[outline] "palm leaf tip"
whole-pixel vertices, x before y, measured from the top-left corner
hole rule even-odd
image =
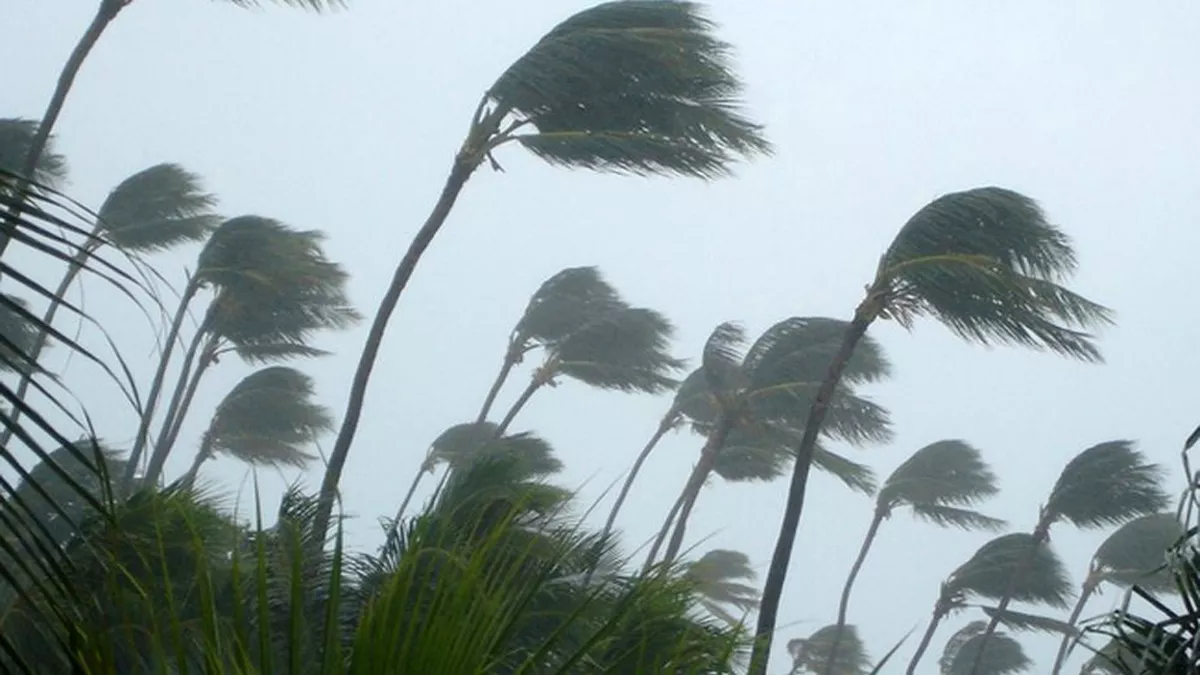
[[[1097,549],[1092,561],[1094,581],[1106,581],[1124,587],[1136,585],[1145,590],[1155,592],[1169,592],[1177,590],[1170,568],[1166,564],[1168,550],[1177,544],[1185,534],[1176,513],[1166,512],[1140,517],[1126,523],[1109,535]]]
[[[622,307],[591,319],[558,343],[551,358],[555,371],[597,387],[626,392],[658,393],[672,389],[679,384],[674,376],[685,364],[669,353],[670,341],[675,328],[662,314],[646,308]]]
[[[1169,499],[1161,484],[1165,471],[1160,465],[1148,462],[1144,454],[1134,448],[1133,441],[1117,440],[1097,444],[1083,451],[1069,462],[1062,472],[1051,493],[1044,510],[1044,521],[1048,523],[1063,519],[1080,528],[1096,528],[1120,524],[1139,516],[1160,512],[1167,507]]]
[[[38,121],[24,118],[0,118],[0,169],[18,175],[22,173],[26,158],[31,147],[39,125]],[[52,134],[46,144],[32,178],[35,182],[52,188],[59,188],[67,177],[67,165],[66,158],[55,150],[54,138]],[[0,189],[5,186],[0,181]]]
[[[738,98],[744,86],[729,61],[729,46],[714,36],[714,24],[702,15],[698,4],[673,0],[622,0],[607,2],[578,13],[558,25],[499,77],[487,94],[498,108],[537,130],[510,136],[543,160],[566,166],[639,175],[668,174],[712,178],[727,174],[734,159],[772,152],[760,126],[743,116]]]
[[[212,211],[217,201],[215,196],[204,191],[200,177],[176,164],[163,163],[152,166],[129,177],[114,188],[98,211],[100,225],[109,239],[118,246],[127,250],[160,251],[182,243],[203,240],[219,225],[220,217]]]
[[[884,257],[874,290],[885,300],[887,314],[908,326],[915,315],[931,314],[963,338],[984,344],[1005,343],[1049,350],[1085,361],[1103,361],[1090,331],[1113,323],[1111,311],[1059,285],[1076,269],[1076,255],[1068,237],[1048,221],[1040,206],[1028,197],[1004,188],[986,187],[941,196],[915,214],[901,230]]]
[[[274,366],[259,370],[243,379],[220,403],[205,434],[203,446],[208,453],[225,453],[251,464],[302,466],[314,457],[304,448],[333,427],[333,421],[328,409],[311,401],[315,390],[311,378],[289,367]]]
[[[894,470],[881,489],[877,499],[880,508],[889,511],[906,504],[926,510],[931,519],[937,522],[936,511],[953,516],[954,511],[974,505],[998,492],[997,477],[985,461],[978,449],[959,439],[947,439],[928,444],[917,451]]]

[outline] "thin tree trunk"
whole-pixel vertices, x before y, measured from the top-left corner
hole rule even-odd
[[[423,462],[421,467],[411,483],[401,504],[397,510],[395,518],[392,525],[389,529],[389,539],[398,529],[399,523],[409,504],[419,484],[427,472],[425,468],[426,462]]]
[[[859,552],[850,570],[841,595],[829,659],[823,675],[833,675],[840,647],[847,623],[848,607],[853,586],[864,564],[871,547],[886,516],[886,512],[877,508],[860,548]]]
[[[476,419],[477,424],[483,423],[487,418],[498,394],[502,388],[515,365],[517,361],[513,356],[513,351],[514,347],[510,344],[509,348],[506,353],[504,362],[497,376],[491,386],[487,394],[484,402]]]
[[[685,502],[686,496],[686,491],[681,491],[680,494],[669,511],[664,523],[657,535],[646,558],[643,568],[643,574],[649,571],[655,562],[658,553],[661,547],[665,542],[677,515]]]
[[[975,655],[971,668],[968,672],[969,675],[977,675],[982,666],[985,648],[997,629],[1002,618],[1011,603],[1018,582],[1021,576],[1025,574],[1029,567],[1036,558],[1038,548],[1048,541],[1050,523],[1043,521],[1039,522],[1033,533],[1032,544],[1024,557],[1015,566],[1009,578],[1006,589],[990,618],[988,623],[980,638],[979,648]]]
[[[473,128],[467,142],[457,156],[436,205],[414,238],[396,270],[372,323],[354,375],[347,405],[340,430],[331,453],[318,497],[313,523],[315,532],[326,532],[331,518],[341,476],[359,424],[372,371],[378,356],[389,320],[421,257],[445,222],[459,194],[482,158],[474,155],[470,146],[477,131]]]
[[[1080,595],[1067,621],[1068,625],[1074,628],[1085,606],[1098,586],[1098,581],[1090,573],[1088,578],[1082,583]],[[1053,666],[1051,675],[1058,675],[1063,667],[1072,638],[1070,633],[1063,635]]]
[[[163,352],[160,359],[145,402],[135,442],[131,451],[123,478],[123,487],[127,491],[132,487],[138,464],[147,441],[154,411],[165,380],[167,368],[183,323],[188,305],[200,287],[194,276],[189,279],[183,291],[179,306],[173,319],[164,343]]]
[[[917,665],[927,650],[943,616],[939,609],[935,609],[928,626],[919,644],[906,669],[906,675],[914,675]]]
[[[631,468],[611,510],[600,536],[601,541],[605,539],[612,533],[616,519],[644,463],[660,441],[673,426],[676,414],[673,409],[661,420],[656,431],[642,449]]]
[[[203,376],[214,361],[207,349],[201,352],[199,363],[192,375],[186,391],[181,402],[172,410],[173,414],[170,431],[164,429],[164,433],[168,433],[165,441],[166,447],[173,447],[177,440],[182,428],[183,423],[194,399]]]
[[[16,224],[24,209],[25,203],[23,196],[32,181],[52,131],[61,113],[73,83],[84,62],[108,25],[131,0],[101,0],[96,15],[77,43],[60,72],[56,87],[39,123],[23,162],[22,171],[16,192],[16,199],[9,208],[5,218],[6,226],[0,232],[0,256],[11,242],[11,232],[15,230]]]
[[[201,466],[212,457],[210,450],[210,444],[205,441],[197,452],[192,464],[181,480],[181,485],[188,488],[193,486]]]
[[[673,562],[679,554],[685,536],[687,521],[702,490],[716,463],[716,459],[733,427],[733,421],[722,416],[717,425],[709,435],[696,466],[685,490],[687,497],[683,504],[675,525],[675,529],[664,555],[664,562]]]
[[[857,345],[866,333],[875,315],[867,310],[865,300],[847,327],[842,343],[832,362],[811,406],[797,453],[780,531],[766,580],[759,612],[754,646],[748,675],[765,675],[768,664],[772,637],[775,629],[782,592],[789,566],[806,494],[806,484],[812,463],[816,444],[823,421],[842,374]]]
[[[201,323],[184,356],[184,362],[179,369],[179,381],[175,383],[175,389],[170,398],[170,402],[164,410],[162,428],[155,444],[154,451],[150,453],[150,463],[142,480],[143,485],[154,485],[167,463],[167,457],[170,453],[169,436],[181,403],[192,379],[192,365],[196,363],[196,358],[201,344],[209,335],[205,323]],[[197,376],[202,372],[202,368],[197,368]]]
[[[520,396],[514,403],[498,426],[495,432],[495,438],[499,438],[503,436],[517,416],[528,403],[534,394],[545,384],[546,380],[540,377],[535,375]]]

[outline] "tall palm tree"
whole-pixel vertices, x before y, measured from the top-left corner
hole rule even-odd
[[[1048,221],[1037,202],[1012,190],[995,187],[984,187],[940,196],[909,219],[882,257],[863,301],[858,305],[811,406],[800,443],[777,543],[765,584],[750,675],[764,675],[781,596],[804,503],[806,483],[816,443],[831,399],[856,348],[876,319],[892,319],[909,328],[919,316],[934,317],[965,340],[984,344],[1003,343],[1047,350],[1084,361],[1099,362],[1102,356],[1087,331],[1111,323],[1110,311],[1059,284],[1076,270],[1076,255],[1068,237]]]
[[[681,493],[675,527],[663,559],[673,561],[682,545],[688,519],[701,490],[720,462],[736,477],[736,459],[741,458],[748,475],[741,477],[768,480],[779,476],[792,458],[793,431],[802,428],[807,407],[845,327],[844,322],[820,317],[792,317],[770,327],[742,353],[743,332],[731,322],[718,326],[705,344],[701,367],[681,388],[682,398],[676,400],[681,410],[706,439],[699,458]],[[834,398],[831,423],[825,430],[825,436],[858,445],[890,439],[889,417],[884,409],[855,393],[855,386],[880,380],[889,374],[889,365],[880,347],[872,341],[865,341],[847,368],[846,381]],[[842,476],[853,487],[873,490],[875,484],[859,485]],[[741,441],[725,454],[731,436]],[[672,525],[669,517],[664,530]]]
[[[1160,512],[1168,506],[1169,497],[1160,484],[1165,474],[1161,465],[1152,463],[1126,439],[1097,444],[1081,452],[1065,466],[1042,509],[1032,533],[1034,540],[1040,543],[1049,542],[1051,526],[1064,521],[1082,529],[1096,529],[1121,524],[1135,518]],[[997,613],[993,614],[981,639],[986,642],[999,624],[1012,597],[1007,595],[1000,598]],[[1015,578],[1024,572],[1019,565],[1013,572],[1013,585],[1017,583]],[[976,657],[982,659],[982,650]]]
[[[47,325],[52,325],[71,285],[100,246],[107,244],[127,253],[150,253],[169,249],[181,244],[204,240],[217,225],[219,218],[212,210],[216,203],[216,197],[204,191],[200,177],[175,164],[163,163],[147,168],[125,179],[111,191],[97,212],[97,221],[93,230],[80,246],[72,263],[64,273],[42,318]],[[49,332],[42,331],[29,353],[36,362],[49,340]],[[30,373],[23,376],[16,389],[16,396],[24,399],[33,378]],[[0,436],[0,446],[6,446],[12,433],[6,429]]]
[[[209,424],[203,435],[193,463],[183,479],[185,484],[191,485],[204,462],[225,453],[251,465],[304,467],[314,457],[305,449],[333,427],[332,417],[325,407],[313,401],[314,387],[310,377],[289,367],[273,366],[252,373],[236,385],[217,407]]]
[[[22,177],[30,177],[42,161],[42,156],[46,151],[51,133],[60,115],[74,81],[87,57],[111,22],[116,18],[122,9],[134,0],[98,0],[96,13],[88,27],[78,41],[60,72],[56,85],[46,109],[23,156],[20,173]],[[275,0],[283,4],[317,10],[330,8],[342,5],[342,0]],[[24,200],[17,200],[10,205],[4,219],[6,225],[19,217],[25,206]],[[10,234],[6,231],[0,231],[0,256],[4,252],[10,240]],[[259,5],[259,0],[230,0],[234,5],[249,6]]]
[[[522,362],[526,354],[539,347],[546,348],[559,342],[599,316],[625,306],[616,290],[603,277],[595,266],[565,268],[543,282],[530,299],[519,321],[511,332],[501,369],[490,388],[476,420],[479,424],[485,421],[496,398],[514,367]]]
[[[967,607],[969,598],[978,597],[1000,601],[1006,595],[1023,602],[1042,604],[1065,610],[1071,597],[1071,586],[1062,562],[1045,542],[1040,542],[1028,533],[1013,533],[1000,536],[983,545],[970,559],[956,569],[943,583],[928,626],[907,668],[907,675],[913,675],[917,665],[927,649],[941,621],[951,613]],[[1023,565],[1026,571],[1016,576],[1014,571]],[[1016,584],[1010,584],[1010,579],[1016,579]],[[988,649],[981,644],[980,649]]]
[[[674,387],[678,382],[671,376],[683,367],[683,362],[671,356],[669,349],[674,327],[662,314],[650,309],[625,306],[619,306],[591,318],[546,348],[544,360],[531,377],[530,381],[499,424],[496,433],[502,435],[537,392],[547,386],[556,386],[558,377],[567,377],[597,388],[628,393],[659,393]]]
[[[838,627],[834,625],[828,625],[819,629],[807,638],[800,638],[789,641],[788,650],[793,662],[790,674],[831,672],[835,675],[865,675],[873,669],[864,644],[858,633],[857,628],[853,625],[844,627],[843,637],[835,642],[834,637]]]
[[[1185,535],[1176,513],[1156,513],[1131,520],[1110,534],[1097,549],[1090,562],[1088,573],[1081,585],[1080,594],[1067,622],[1072,626],[1076,625],[1085,605],[1105,582],[1123,589],[1136,585],[1144,591],[1154,593],[1171,593],[1176,591],[1174,580],[1166,563],[1167,551]],[[1061,670],[1071,645],[1071,635],[1063,635],[1051,674],[1057,675]]]
[[[714,36],[714,25],[702,15],[698,3],[681,0],[615,0],[582,11],[561,22],[504,71],[482,97],[435,206],[407,249],[381,302],[356,369],[345,414],[322,484],[320,521],[329,521],[342,471],[358,425],[368,383],[389,320],[422,255],[445,222],[467,180],[486,159],[496,168],[493,151],[515,142],[552,165],[637,175],[672,175],[714,178],[728,173],[737,158],[771,152],[760,127],[742,116],[738,99],[743,86],[728,60],[729,46]]]
[[[706,553],[699,559],[684,565],[683,577],[694,583],[702,607],[709,613],[730,625],[740,625],[746,614],[756,609],[758,602],[758,590],[746,582],[753,582],[756,574],[750,565],[748,556],[742,552],[722,549],[715,549]],[[742,616],[735,616],[728,608],[738,610]]]
[[[973,621],[953,635],[947,643],[939,663],[940,675],[966,675],[970,670],[979,652],[983,652],[981,672],[987,675],[1011,675],[1029,670],[1033,665],[1018,641],[1003,634],[998,634],[985,644],[982,635],[986,626],[985,621]]]
[[[890,475],[877,494],[874,514],[857,556],[850,570],[840,598],[836,627],[845,626],[851,592],[881,525],[900,508],[908,507],[916,518],[944,527],[953,527],[965,530],[979,529],[997,531],[1005,525],[1004,521],[990,517],[970,508],[999,491],[996,477],[977,449],[961,440],[952,439],[934,442],[919,449]],[[834,654],[842,633],[837,629],[834,634]],[[831,659],[826,675],[830,675],[834,664]]]
[[[145,400],[145,411],[142,415],[124,479],[126,485],[130,484],[148,441],[150,426],[164,383],[175,343],[179,336],[191,303],[203,289],[211,289],[216,300],[238,297],[266,300],[278,297],[305,297],[310,294],[322,297],[345,280],[344,272],[324,257],[322,246],[323,234],[319,232],[294,230],[277,221],[257,216],[239,216],[225,221],[214,231],[199,254],[195,272],[191,274],[181,292],[180,302],[167,332],[162,353]],[[181,379],[186,379],[204,338],[197,337],[189,347],[181,371]],[[286,312],[289,308],[261,305],[240,307],[240,312]],[[238,293],[226,296],[226,290],[238,288]],[[158,466],[164,461],[163,452],[158,452]]]

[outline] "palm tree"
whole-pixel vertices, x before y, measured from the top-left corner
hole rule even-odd
[[[845,626],[841,631],[837,625],[828,625],[816,631],[807,638],[800,638],[789,641],[788,650],[794,662],[789,675],[797,675],[804,672],[815,673],[831,672],[835,675],[865,675],[872,670],[869,656],[855,626]],[[842,637],[835,640],[835,633],[843,633]]]
[[[743,87],[728,61],[729,46],[714,36],[712,23],[701,15],[698,4],[683,0],[616,0],[585,9],[556,26],[503,73],[481,98],[437,202],[399,264],[375,316],[354,377],[345,415],[322,484],[320,522],[329,521],[342,471],[358,425],[368,383],[389,320],[422,255],[445,222],[467,180],[485,160],[498,167],[492,153],[505,144],[517,143],[552,165],[637,175],[676,175],[711,179],[728,173],[737,158],[771,152],[759,126],[740,115],[738,97]]]
[[[1068,606],[1071,595],[1071,586],[1062,562],[1045,542],[1040,542],[1028,533],[1013,533],[1000,536],[983,545],[969,560],[959,567],[944,581],[929,624],[906,670],[908,675],[913,675],[917,665],[927,649],[941,621],[953,612],[968,607],[968,600],[975,596],[999,601],[1007,596],[1020,601],[1047,605],[1062,610]],[[1013,574],[1022,565],[1025,570],[1022,574]],[[988,649],[981,643],[980,649]]]
[[[256,465],[302,467],[314,457],[305,450],[324,433],[332,430],[333,422],[327,409],[313,401],[314,389],[311,378],[291,368],[275,366],[262,369],[247,376],[228,393],[218,406],[203,436],[195,458],[183,480],[185,484],[192,485],[203,463],[219,454],[227,454],[249,464]]]
[[[765,675],[770,643],[804,503],[806,482],[816,444],[830,401],[857,346],[877,319],[892,319],[909,328],[919,316],[932,316],[968,342],[1012,344],[1047,350],[1084,361],[1099,362],[1102,356],[1087,331],[1111,323],[1110,311],[1059,284],[1076,269],[1076,255],[1068,237],[1049,221],[1036,201],[1013,191],[992,186],[943,195],[920,210],[905,224],[882,257],[863,301],[858,305],[811,406],[800,443],[779,535],[765,584],[750,675]]]
[[[899,508],[908,507],[916,518],[943,527],[953,527],[965,530],[981,529],[995,531],[1004,527],[1004,521],[986,516],[970,508],[998,492],[995,475],[982,457],[980,451],[960,439],[935,441],[918,450],[889,476],[877,494],[874,514],[857,556],[850,570],[840,598],[836,627],[845,626],[851,592],[881,525]],[[836,630],[833,638],[835,654],[842,631]],[[831,660],[825,675],[830,675],[834,664]]]
[[[1066,465],[1055,484],[1031,535],[1037,543],[1049,542],[1051,526],[1059,522],[1068,522],[1082,529],[1096,529],[1121,524],[1135,518],[1160,512],[1168,506],[1169,497],[1160,484],[1165,472],[1160,465],[1147,462],[1146,457],[1127,439],[1100,443],[1081,452]],[[1007,595],[1002,597],[981,639],[986,642],[999,624],[1012,597]],[[1013,572],[1013,584],[1017,583],[1015,578],[1024,572],[1019,565]],[[982,659],[982,650],[976,657]]]
[[[60,73],[53,93],[22,158],[20,177],[25,178],[34,175],[36,169],[42,162],[42,156],[46,152],[51,133],[60,115],[74,81],[87,57],[109,25],[126,5],[132,4],[133,0],[98,0],[97,12],[65,63]],[[281,3],[316,10],[320,10],[342,5],[342,0],[276,0]],[[18,200],[10,205],[4,220],[6,227],[19,217],[24,208],[24,200]],[[10,240],[10,232],[0,230],[0,256],[5,250]],[[253,6],[261,4],[256,0],[230,0],[234,5]]]
[[[683,577],[695,584],[700,603],[707,612],[732,626],[741,624],[746,614],[754,610],[758,603],[758,590],[746,582],[753,582],[756,575],[750,565],[748,556],[738,551],[716,549],[706,553],[699,559],[684,566]],[[741,612],[741,618],[732,614],[727,607],[731,607]]]
[[[131,176],[120,183],[111,191],[97,212],[97,223],[76,253],[75,259],[63,275],[41,320],[51,326],[71,285],[100,246],[107,244],[127,253],[150,253],[169,249],[181,244],[204,240],[218,223],[219,218],[212,210],[216,203],[216,197],[204,191],[199,177],[176,164],[165,163],[152,166]],[[31,358],[36,361],[50,338],[49,332],[41,331],[30,353]],[[33,373],[23,375],[16,389],[16,396],[22,399],[27,395]],[[0,436],[0,446],[6,446],[12,433],[6,429]]]
[[[674,559],[682,545],[688,519],[701,490],[719,464],[730,480],[772,480],[783,473],[791,459],[796,434],[826,363],[844,329],[844,322],[818,317],[791,317],[768,328],[742,355],[743,331],[732,323],[721,324],[712,333],[704,349],[701,367],[681,386],[676,405],[706,439],[699,458],[681,494],[674,532],[663,557],[667,562]],[[872,341],[866,341],[848,367],[846,381],[833,401],[834,413],[824,434],[856,445],[890,439],[887,411],[855,393],[854,386],[886,378],[890,369],[881,348]],[[856,489],[874,490],[873,477],[858,481],[867,469],[839,457],[835,458],[851,470],[839,476]],[[833,455],[822,449],[822,464],[829,467]],[[668,530],[673,519],[670,515],[662,531]],[[737,445],[726,448],[732,436]]]
[[[628,393],[659,393],[675,386],[678,382],[671,376],[683,366],[683,362],[669,355],[669,345],[675,328],[664,316],[653,310],[635,307],[621,306],[591,318],[551,345],[547,346],[544,360],[498,426],[496,433],[502,435],[537,392],[547,386],[557,386],[557,377],[568,377],[597,388]]]
[[[983,652],[981,672],[987,675],[1010,675],[1029,670],[1033,663],[1024,652],[1019,642],[1003,634],[997,634],[989,641],[983,640],[982,635],[986,626],[985,621],[973,621],[953,635],[947,643],[939,663],[940,675],[966,675],[970,670],[979,652]]]
[[[35,137],[38,136],[38,123],[34,120],[22,118],[0,118],[0,169],[11,174],[23,175],[23,167]],[[34,183],[54,188],[61,187],[67,178],[67,165],[66,158],[55,151],[52,135],[47,134],[43,149],[33,170]],[[16,188],[17,179],[6,176],[0,185],[8,194],[10,188]]]
[[[566,268],[547,279],[531,297],[520,319],[510,335],[502,366],[487,395],[476,420],[479,424],[486,420],[495,399],[514,367],[522,362],[526,354],[537,348],[549,348],[599,316],[625,306],[618,293],[602,276],[595,266]]]
[[[1154,593],[1171,593],[1176,591],[1174,580],[1166,563],[1167,552],[1185,534],[1175,513],[1156,513],[1137,518],[1126,523],[1109,535],[1097,549],[1090,563],[1088,573],[1082,583],[1079,596],[1067,622],[1075,627],[1086,604],[1105,582],[1121,588],[1130,588],[1135,584],[1144,591]],[[1057,675],[1061,670],[1071,644],[1071,635],[1063,635],[1051,675]]]

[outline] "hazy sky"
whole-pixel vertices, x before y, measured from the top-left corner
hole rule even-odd
[[[719,182],[624,178],[553,169],[511,147],[498,157],[507,172],[479,171],[420,268],[391,325],[343,483],[353,542],[366,547],[380,540],[374,519],[392,514],[427,445],[443,428],[472,418],[500,361],[508,332],[537,284],[565,266],[597,265],[631,302],[661,309],[679,325],[678,353],[693,358],[713,325],[739,319],[753,335],[789,315],[849,316],[887,243],[911,213],[941,193],[986,185],[1011,187],[1035,197],[1076,240],[1082,267],[1074,288],[1118,311],[1119,325],[1102,338],[1108,365],[1086,366],[1030,351],[971,347],[926,320],[911,335],[890,324],[872,328],[894,362],[895,378],[868,393],[891,410],[897,433],[893,445],[849,452],[885,475],[922,444],[960,437],[980,447],[1002,477],[1004,493],[983,509],[1027,530],[1064,462],[1095,442],[1128,437],[1176,473],[1179,442],[1196,422],[1194,252],[1198,248],[1200,87],[1195,85],[1200,7],[1192,3],[1042,2],[806,2],[713,0],[711,14],[738,51],[750,114],[765,123],[778,156],[740,167],[736,178]],[[135,0],[105,35],[81,75],[56,131],[72,170],[70,194],[95,206],[117,181],[154,163],[173,160],[204,176],[226,215],[257,214],[329,233],[328,254],[353,272],[352,298],[372,313],[399,258],[432,204],[482,90],[542,33],[589,2],[532,0],[513,3],[356,0],[351,10],[324,17],[277,7],[252,12],[209,0]],[[857,587],[851,614],[876,658],[912,628],[922,631],[942,578],[989,537],[938,530],[898,514],[884,529]],[[550,438],[568,465],[559,482],[581,489],[584,507],[622,476],[670,399],[597,392],[569,382],[536,398],[516,424]],[[815,473],[785,597],[773,672],[787,672],[783,643],[832,621],[842,581],[871,513],[871,501]],[[62,63],[97,3],[2,0],[0,61],[8,64],[0,116],[39,117]],[[686,544],[744,550],[766,574],[787,482],[733,486],[717,481],[701,495]],[[678,433],[650,461],[621,522],[631,548],[656,531],[697,454],[700,438]],[[129,303],[89,286],[85,299],[149,380],[153,334]],[[109,387],[77,358],[67,376],[109,440],[127,443],[135,427]],[[322,339],[338,355],[302,367],[317,376],[322,398],[340,415],[365,328]],[[193,444],[210,406],[249,369],[228,358],[206,383],[184,437]],[[1080,534],[1063,525],[1053,538],[1078,583],[1102,534]],[[195,249],[158,257],[161,271],[179,281]],[[970,614],[963,614],[940,632],[920,671],[934,674],[942,643]],[[1053,638],[1021,638],[1047,670]],[[236,485],[245,468],[223,461],[205,470]],[[1084,616],[1105,612],[1120,599],[1111,591],[1092,603]],[[914,634],[888,672],[900,671],[917,639]],[[269,495],[278,495],[283,478],[262,474]],[[498,405],[505,408],[524,382],[517,377]],[[191,459],[181,448],[170,466],[182,472]]]

